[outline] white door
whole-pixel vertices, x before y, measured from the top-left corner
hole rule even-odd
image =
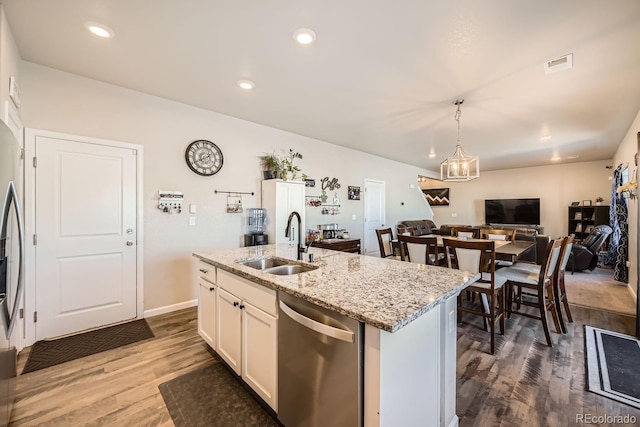
[[[241,300],[218,286],[217,293],[217,305],[216,309],[217,315],[216,330],[217,340],[217,352],[229,365],[238,375],[241,375],[241,344],[242,313],[240,308]]]
[[[364,254],[375,255],[380,256],[380,251],[376,233],[376,229],[385,228],[386,215],[385,204],[385,182],[373,180],[365,179],[364,188],[364,245]]]
[[[136,189],[137,163],[135,150],[62,138],[39,136],[35,140],[35,154],[37,158],[35,172],[35,231],[37,239],[35,249],[36,271],[35,287],[37,320],[35,327],[36,340],[48,338],[135,318],[137,314],[137,255],[136,244],[137,198]]]
[[[273,409],[277,411],[276,393],[277,387],[277,322],[276,318],[245,302],[243,312],[243,326],[242,335],[243,339],[242,360],[242,377]]]

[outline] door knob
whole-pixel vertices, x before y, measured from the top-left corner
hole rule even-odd
[[[126,242],[127,247],[128,246],[132,246],[134,243],[134,242],[130,240]]]
[[[130,235],[133,233],[133,229],[129,228],[126,230],[126,232],[129,236]]]

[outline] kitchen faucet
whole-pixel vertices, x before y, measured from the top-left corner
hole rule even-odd
[[[308,250],[302,246],[302,232],[301,228],[302,226],[301,222],[301,218],[298,212],[292,211],[288,218],[288,220],[286,228],[285,237],[290,238],[290,232],[291,222],[294,216],[298,217],[297,218],[298,224],[298,240],[297,259],[301,261],[303,260],[303,254]]]

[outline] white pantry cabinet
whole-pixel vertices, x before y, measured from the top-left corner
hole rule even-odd
[[[217,352],[248,385],[268,404],[277,412],[277,297],[275,291],[236,276],[223,270],[218,270],[217,306]]]
[[[286,224],[289,216],[292,211],[296,211],[300,214],[302,222],[301,230],[303,240],[305,236],[305,183],[301,181],[283,181],[279,179],[262,180],[262,207],[266,209],[268,218],[267,227],[267,232],[270,236],[270,243],[288,243],[289,239],[285,237]],[[294,219],[293,223],[296,228],[295,232],[292,237],[297,240],[297,220]]]
[[[199,260],[197,263],[198,293],[198,307],[197,311],[198,331],[199,335],[216,351],[216,296],[217,292],[216,279],[216,268]]]

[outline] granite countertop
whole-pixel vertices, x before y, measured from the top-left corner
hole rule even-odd
[[[305,262],[301,264],[319,267],[311,271],[288,276],[273,275],[238,263],[242,261],[273,256],[292,260],[296,260],[296,247],[284,244],[228,249],[221,249],[205,253],[199,252],[192,255],[212,265],[269,288],[285,292],[389,332],[395,332],[448,298],[457,294],[478,278],[463,271],[380,258],[310,247],[309,253],[314,253],[314,263]]]

